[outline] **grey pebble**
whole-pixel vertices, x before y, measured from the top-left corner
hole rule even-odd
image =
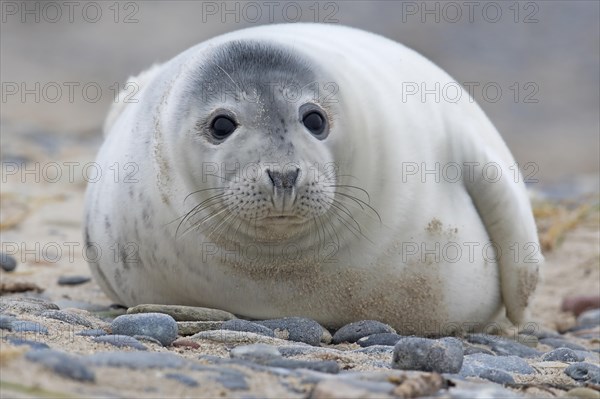
[[[562,347],[564,348],[559,348],[549,352],[543,355],[541,359],[544,361],[550,361],[571,362],[580,362],[584,360],[584,356],[579,355],[577,352],[571,349]]]
[[[494,355],[494,352],[488,348],[475,345],[463,341],[463,347],[464,355],[470,355],[476,353],[483,353],[491,355]]]
[[[105,343],[110,344],[117,347],[129,347],[140,350],[147,350],[147,347],[140,342],[136,339],[130,336],[124,335],[105,335],[99,336],[93,338],[94,341],[98,343]]]
[[[276,337],[272,329],[268,328],[263,325],[241,319],[233,319],[224,322],[221,327],[222,330],[236,331],[243,332],[249,332],[264,335],[270,337]]]
[[[335,332],[332,342],[335,344],[346,342],[353,343],[364,337],[375,334],[388,333],[397,333],[391,326],[374,320],[364,320],[345,325]]]
[[[394,350],[394,346],[382,345],[373,345],[368,347],[357,349],[350,352],[357,353],[361,353],[371,355],[379,355],[385,353],[391,355],[393,355]]]
[[[467,336],[467,340],[472,343],[477,344],[485,345],[490,347],[494,353],[503,356],[513,355],[528,358],[537,357],[541,355],[541,352],[522,344],[504,337],[484,334],[472,334]]]
[[[155,338],[143,335],[135,335],[132,337],[136,339],[139,341],[144,341],[146,342],[155,344],[159,346],[162,346],[162,343],[156,339]]]
[[[591,383],[596,384],[600,384],[600,367],[590,363],[581,362],[577,363],[574,363],[567,367],[564,371],[567,375],[577,381],[582,381]]]
[[[165,378],[172,379],[182,383],[183,384],[189,387],[196,387],[198,386],[198,382],[194,379],[186,375],[178,373],[169,373],[165,375]]]
[[[187,363],[186,359],[171,353],[149,352],[142,351],[136,352],[120,352],[106,352],[96,353],[88,356],[84,359],[89,364],[97,366],[120,367],[125,367],[133,369],[166,368],[178,369],[184,367]]]
[[[215,378],[215,381],[223,385],[226,389],[235,390],[248,390],[249,388],[248,384],[246,380],[246,376],[242,373],[236,370],[229,370],[225,369],[221,370],[221,374]]]
[[[35,322],[27,321],[16,320],[11,322],[10,326],[11,331],[16,332],[34,332],[38,334],[48,334],[48,329],[44,326],[39,323]]]
[[[10,330],[11,328],[12,322],[17,320],[16,317],[7,315],[0,315],[0,329],[5,329]]]
[[[67,312],[60,310],[49,310],[41,313],[40,316],[47,318],[51,318],[65,322],[69,324],[75,324],[85,326],[83,327],[93,328],[93,324],[85,318],[79,315],[72,313]]]
[[[282,358],[281,354],[277,347],[271,345],[261,344],[254,344],[250,345],[244,345],[233,348],[230,352],[230,357],[234,359],[239,359],[248,360],[256,363],[263,364],[271,360]]]
[[[382,345],[393,346],[403,337],[399,335],[394,333],[379,333],[375,334],[363,337],[355,342],[362,347],[367,347],[375,345]]]
[[[222,310],[208,308],[188,306],[176,305],[143,304],[128,309],[126,314],[151,313],[160,313],[169,315],[177,321],[223,321],[237,318],[232,314]]]
[[[56,373],[65,377],[80,381],[88,381],[93,382],[95,379],[95,375],[80,359],[68,354],[50,349],[29,351],[26,355],[26,359],[43,365],[51,369]]]
[[[404,337],[398,342],[394,348],[392,363],[392,368],[404,370],[434,371],[441,373],[457,373],[461,368],[463,361],[463,349],[461,341],[455,338],[444,338],[436,340],[416,337]]]
[[[50,349],[50,347],[46,344],[42,342],[39,342],[20,338],[11,336],[9,336],[8,338],[7,336],[7,341],[13,345],[20,346],[29,346],[32,350]]]
[[[319,347],[323,333],[321,325],[312,319],[297,317],[286,317],[288,318],[273,319],[269,320],[255,321],[255,323],[262,325],[274,331],[276,337],[286,339],[291,341],[300,342]]]
[[[274,359],[265,363],[266,366],[273,367],[283,368],[288,369],[307,369],[331,374],[335,374],[339,373],[340,369],[339,365],[334,361],[309,361],[289,359]]]
[[[479,376],[487,370],[500,370],[508,373],[527,374],[534,374],[535,370],[522,358],[515,356],[497,356],[480,353],[464,356],[463,364],[459,374],[463,376]]]
[[[17,262],[15,258],[11,255],[7,254],[3,252],[0,252],[0,266],[4,271],[11,272],[17,267]]]
[[[199,332],[214,330],[220,330],[224,322],[222,321],[186,321],[184,322],[177,322],[178,328],[178,334],[184,336],[194,335]]]
[[[109,335],[108,334],[105,330],[101,329],[87,329],[79,332],[74,335],[87,336],[96,337],[105,335]]]
[[[556,349],[559,348],[568,348],[574,350],[580,350],[585,351],[587,350],[584,346],[570,342],[564,339],[550,338],[545,338],[540,340],[540,343],[544,344]]]
[[[577,325],[584,327],[594,327],[600,325],[600,308],[596,309],[592,309],[584,312],[580,314],[577,318]]]
[[[282,346],[277,348],[283,357],[288,357],[305,355],[320,354],[324,355],[326,354],[339,355],[344,352],[331,348],[326,348],[310,346]]]
[[[478,375],[478,377],[484,379],[500,384],[515,384],[514,378],[510,374],[505,371],[496,369],[483,369]]]
[[[78,285],[86,283],[90,281],[91,281],[91,277],[74,275],[75,276],[60,276],[57,282],[59,286],[60,285]]]
[[[148,336],[156,339],[165,346],[170,345],[178,336],[178,329],[176,321],[170,316],[162,313],[143,313],[141,314],[131,314],[119,316],[113,320],[111,324],[112,332],[118,335],[130,335],[128,336],[143,335]]]

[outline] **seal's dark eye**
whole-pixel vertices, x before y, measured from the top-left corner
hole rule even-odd
[[[211,125],[211,132],[214,138],[220,140],[224,139],[234,132],[236,128],[236,124],[230,117],[226,116],[217,116],[213,121]]]
[[[300,107],[301,122],[312,135],[321,140],[325,139],[327,137],[329,128],[328,127],[328,123],[325,112],[321,108],[315,104],[307,103]]]
[[[321,133],[324,129],[325,123],[324,119],[320,113],[316,111],[312,111],[308,113],[303,117],[303,123],[306,127],[312,133],[317,135]]]

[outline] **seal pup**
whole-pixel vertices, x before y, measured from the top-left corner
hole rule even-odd
[[[542,257],[527,192],[507,146],[478,105],[468,96],[415,96],[413,88],[460,87],[448,74],[414,51],[384,37],[348,27],[316,24],[290,24],[255,27],[225,34],[199,44],[134,79],[139,88],[135,101],[115,103],[106,121],[104,142],[96,159],[104,176],[87,187],[84,236],[91,270],[98,283],[115,302],[129,306],[144,303],[195,305],[223,309],[248,318],[261,319],[305,315],[333,329],[357,320],[374,319],[390,324],[401,334],[441,335],[456,330],[484,330],[503,310],[515,325],[528,320],[527,305],[535,288]]]

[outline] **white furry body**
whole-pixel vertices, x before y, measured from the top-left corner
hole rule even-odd
[[[115,122],[107,123],[107,137],[96,160],[105,172],[117,162],[122,171],[129,161],[140,167],[130,183],[107,178],[88,186],[86,218],[88,240],[103,249],[103,255],[90,266],[100,285],[115,301],[129,306],[141,303],[185,304],[217,308],[255,319],[305,315],[333,328],[355,320],[374,319],[388,323],[402,333],[436,334],[443,331],[478,325],[479,329],[497,316],[504,305],[512,322],[524,322],[528,300],[535,286],[542,255],[526,245],[539,243],[524,183],[515,181],[514,160],[501,137],[480,108],[465,93],[457,103],[421,99],[421,95],[403,96],[408,81],[430,88],[455,81],[436,66],[410,49],[382,37],[346,27],[306,24],[256,27],[224,35],[198,45],[146,74],[138,103],[125,105],[111,114]],[[217,149],[194,151],[171,140],[170,130],[182,116],[172,100],[181,94],[176,82],[209,48],[234,39],[255,39],[292,48],[317,62],[324,77],[338,86],[339,113],[329,138],[313,146],[297,145],[299,157],[316,152],[320,159],[335,162],[341,174],[353,176],[345,183],[359,186],[370,194],[369,204],[380,214],[381,222],[373,212],[361,211],[357,202],[344,201],[361,227],[361,235],[339,224],[315,224],[309,234],[295,241],[302,255],[296,260],[293,246],[254,240],[229,228],[226,233],[233,247],[197,229],[175,238],[176,221],[194,205],[183,201],[188,194],[205,187],[190,162],[224,162]],[[482,178],[482,166],[493,163],[503,171],[498,182]],[[340,245],[314,253],[312,244],[337,235]],[[136,252],[127,268],[111,248],[117,243],[130,246],[119,255]],[[233,136],[244,158],[244,148],[261,144]],[[453,182],[454,169],[443,169],[452,162],[462,167],[463,177]],[[498,262],[489,244],[492,239],[503,252]],[[437,166],[440,173],[420,175],[424,168],[432,170]],[[468,178],[469,165],[473,165],[474,178]],[[198,202],[211,195],[199,193]],[[256,247],[264,253],[256,260]]]

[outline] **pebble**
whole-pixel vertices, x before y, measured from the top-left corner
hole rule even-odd
[[[495,384],[482,384],[478,383],[470,386],[463,386],[449,389],[448,395],[444,396],[444,397],[452,399],[474,399],[497,398],[507,399],[518,398],[522,398],[524,397],[520,394]]]
[[[187,338],[194,340],[208,340],[216,342],[231,344],[250,344],[261,343],[273,345],[289,345],[289,341],[277,338],[268,337],[263,335],[248,332],[244,332],[225,330],[216,330],[214,331],[206,331],[200,332]]]
[[[165,378],[172,379],[182,383],[183,384],[189,387],[196,387],[198,386],[198,382],[194,379],[186,375],[178,373],[169,373],[165,375]]]
[[[594,384],[600,384],[600,367],[590,363],[581,362],[577,363],[574,363],[567,367],[564,371],[567,375],[577,381],[581,381],[588,382]]]
[[[18,297],[16,298],[0,298],[0,312],[27,313],[39,313],[48,310],[57,310],[60,308],[55,304],[39,298],[29,297]]]
[[[285,359],[274,359],[269,361],[265,363],[266,366],[273,367],[283,368],[288,369],[307,369],[320,372],[331,374],[336,374],[340,372],[340,368],[337,362],[333,361],[310,361],[289,359]]]
[[[147,347],[145,346],[135,338],[125,335],[104,335],[102,336],[94,337],[93,340],[98,343],[105,343],[113,345],[117,347],[129,347],[140,350],[147,350]]]
[[[11,328],[12,322],[17,320],[14,316],[4,315],[0,315],[0,329],[5,329],[10,330]]]
[[[236,331],[243,332],[247,332],[264,335],[270,337],[275,337],[273,330],[262,325],[245,320],[241,319],[232,319],[234,320],[229,320],[223,323],[221,329],[224,330]]]
[[[600,325],[600,308],[598,309],[594,309],[586,311],[580,314],[577,319],[577,325],[584,327],[594,327]]]
[[[193,349],[197,349],[201,347],[200,344],[197,343],[188,339],[180,338],[172,342],[172,346],[177,347],[188,347]]]
[[[7,341],[13,345],[18,346],[28,346],[32,349],[37,350],[44,349],[48,349],[50,348],[47,344],[40,342],[24,339],[12,336],[8,336],[10,337],[7,337]]]
[[[578,316],[587,310],[600,308],[600,295],[596,295],[594,296],[578,296],[568,297],[564,298],[561,307],[562,311],[570,311],[576,315],[574,316]]]
[[[503,356],[513,355],[521,357],[530,358],[540,356],[541,352],[538,351],[520,343],[503,337],[484,334],[472,334],[467,336],[467,340],[472,343],[477,344],[485,345],[490,347],[495,354]]]
[[[463,362],[463,350],[461,341],[455,338],[444,338],[436,340],[416,337],[404,337],[395,345],[393,355],[392,368],[407,370],[433,371],[441,373],[459,373]]]
[[[26,359],[43,365],[51,369],[56,373],[65,377],[79,381],[87,381],[91,382],[95,381],[95,374],[79,359],[71,355],[50,349],[29,351],[26,355]]]
[[[556,349],[559,348],[566,348],[574,350],[586,351],[587,350],[584,346],[567,341],[568,340],[553,338],[540,339],[540,343],[544,344]]]
[[[459,375],[466,377],[469,376],[474,376],[478,377],[487,372],[487,370],[500,370],[508,373],[525,374],[534,374],[535,370],[522,358],[515,356],[497,356],[480,353],[464,356],[462,368],[460,370]]]
[[[600,392],[597,391],[589,388],[579,387],[568,390],[564,396],[569,398],[592,399],[600,399]]]
[[[92,328],[94,327],[93,323],[81,316],[76,314],[67,312],[60,310],[49,310],[40,314],[41,317],[50,318],[58,320],[65,322],[69,324],[74,324],[81,325],[85,327]]]
[[[327,344],[331,344],[333,339],[332,334],[324,327],[322,327],[322,331],[321,342]]]
[[[285,318],[257,321],[255,323],[262,325],[274,331],[276,337],[279,338],[297,342],[301,342],[315,346],[319,346],[323,335],[323,330],[321,325],[312,319],[297,317],[289,317]]]
[[[480,371],[477,377],[491,381],[495,383],[506,385],[504,384],[514,384],[515,382],[513,377],[508,373],[504,371],[496,369],[485,369]]]
[[[131,314],[119,316],[112,321],[111,326],[113,334],[134,336],[135,335],[144,335],[154,338],[159,341],[162,345],[167,346],[171,344],[178,336],[178,329],[176,321],[170,316],[162,313],[143,313],[141,314]]]
[[[337,330],[333,336],[333,343],[338,344],[344,342],[354,343],[360,339],[374,334],[387,333],[394,333],[396,332],[391,326],[374,320],[365,320],[348,324]]]
[[[221,374],[215,378],[215,381],[223,385],[226,389],[235,390],[248,390],[249,388],[248,384],[246,380],[246,376],[242,373],[238,371],[229,369],[220,370]]]
[[[178,330],[178,334],[184,336],[193,335],[199,332],[213,330],[220,330],[224,322],[222,321],[192,321],[190,322],[177,322]]]
[[[562,347],[564,348],[559,348],[549,352],[543,355],[541,359],[544,361],[550,361],[571,362],[580,362],[584,360],[584,356],[579,355],[578,353],[571,349]]]
[[[37,322],[25,321],[16,320],[11,322],[10,326],[10,330],[14,332],[33,332],[39,334],[48,334],[48,329],[44,326]]]
[[[270,360],[283,358],[280,352],[275,346],[263,344],[255,344],[251,345],[244,345],[233,348],[230,352],[230,358],[246,360],[261,364],[264,364]]]
[[[484,354],[494,355],[494,352],[492,351],[488,348],[468,343],[469,342],[463,342],[463,347],[464,355],[470,355],[476,353],[486,353]]]
[[[235,315],[228,312],[216,309],[188,306],[172,305],[142,304],[128,309],[127,314],[148,313],[158,313],[167,314],[177,321],[223,321],[235,319]]]
[[[357,349],[350,352],[357,353],[361,353],[371,355],[375,355],[388,354],[392,356],[394,352],[394,348],[393,346],[383,345],[373,345],[368,347]]]
[[[100,336],[107,335],[106,331],[102,329],[87,329],[79,332],[74,335],[87,336],[96,337]]]
[[[277,347],[282,356],[287,357],[309,355],[313,355],[317,354],[321,357],[326,356],[337,356],[343,354],[343,352],[336,349],[330,348],[326,348],[310,346],[298,346],[290,345],[292,346],[287,346]]]
[[[11,255],[7,254],[3,252],[0,252],[0,266],[4,271],[11,272],[17,267],[17,262],[15,258]]]
[[[125,367],[133,369],[164,368],[169,368],[178,369],[184,367],[188,361],[177,355],[170,353],[150,352],[140,351],[138,352],[103,352],[90,355],[85,358],[85,361],[91,365],[109,367]]]
[[[60,276],[57,282],[59,286],[60,285],[78,285],[86,283],[90,281],[91,281],[91,277],[88,276],[84,276],[75,275],[71,276]]]
[[[371,399],[380,398],[382,399],[393,398],[392,392],[396,386],[388,382],[375,382],[371,381],[338,379],[325,379],[316,384],[308,399]]]
[[[363,337],[355,342],[362,347],[367,347],[375,345],[382,345],[393,346],[403,337],[399,335],[394,333],[379,333]]]

